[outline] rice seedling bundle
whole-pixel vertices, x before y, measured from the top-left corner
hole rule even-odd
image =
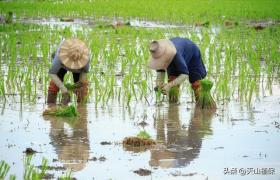
[[[213,84],[210,80],[201,80],[200,83],[201,83],[201,87],[199,91],[199,97],[196,105],[201,108],[204,109],[214,109],[216,108],[216,104],[210,92],[211,88],[212,88]]]
[[[180,91],[179,86],[175,86],[177,87],[172,87],[169,92],[169,102],[172,103],[177,103],[179,100]]]
[[[74,117],[78,116],[78,113],[76,107],[74,105],[70,105],[70,106],[61,107],[48,109],[43,112],[43,115],[48,115],[60,117]]]
[[[136,137],[126,137],[123,141],[123,145],[125,146],[129,145],[128,146],[140,147],[141,146],[148,146],[156,144],[156,143],[146,131],[142,131],[138,133]]]

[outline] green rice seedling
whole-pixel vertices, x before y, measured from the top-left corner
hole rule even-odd
[[[256,88],[256,81],[253,80],[253,82],[252,80],[249,86],[249,91],[248,95],[247,102],[250,104],[252,100],[253,93]]]
[[[76,86],[75,84],[68,83],[64,83],[64,86],[69,90],[73,90],[77,87]]]
[[[71,106],[64,106],[56,108],[50,109],[45,110],[43,113],[43,115],[48,115],[60,117],[74,117],[78,116],[77,108],[73,105],[69,105]]]
[[[2,160],[0,163],[0,179],[4,179],[5,178],[7,174],[10,169],[10,167],[6,162]]]
[[[5,21],[7,24],[11,24],[13,21],[13,12],[9,11],[6,16]]]
[[[201,85],[201,87],[199,91],[199,97],[196,105],[201,108],[204,109],[214,109],[216,108],[216,104],[210,92],[211,88],[212,88],[213,84],[210,80],[205,79],[200,81]]]
[[[4,98],[5,100],[6,98],[5,94],[6,94],[5,88],[5,84],[4,81],[5,83],[3,76],[0,75],[1,76],[0,79],[0,96]]]
[[[44,177],[48,166],[47,165],[47,159],[45,158],[42,159],[42,164],[41,173],[40,170],[35,167],[35,166],[31,164],[32,156],[27,156],[24,161],[24,167],[25,169],[23,178],[25,179],[23,180],[31,180],[29,179],[35,180],[39,180],[43,178]]]
[[[144,130],[142,131],[140,131],[137,135],[138,138],[146,139],[150,139],[152,137]]]
[[[43,158],[42,161],[41,170],[40,170],[33,165],[31,164],[32,156],[26,156],[24,160],[24,170],[23,179],[26,180],[40,180],[45,176],[48,166],[47,164],[48,162],[46,158]],[[0,163],[0,179],[6,179],[7,174],[10,168],[10,167],[6,162],[2,160]],[[15,180],[16,178],[16,176],[12,174],[12,175],[9,176],[9,180]]]
[[[72,180],[73,179],[72,174],[72,170],[68,170],[65,174],[66,175],[63,175],[57,179],[61,180]]]
[[[156,103],[159,104],[162,100],[162,89],[158,87],[157,87],[153,90],[155,90],[156,98]]]
[[[169,92],[168,96],[169,98],[168,99],[170,103],[175,103],[179,102],[180,93],[180,89],[177,85],[177,87],[172,87]]]
[[[0,165],[0,179],[3,180],[4,180],[7,175],[7,174],[10,169],[10,165],[3,160],[1,160]],[[14,175],[10,175],[9,178],[9,180],[15,180],[16,178],[16,176]]]
[[[9,180],[16,180],[16,175],[10,175]]]

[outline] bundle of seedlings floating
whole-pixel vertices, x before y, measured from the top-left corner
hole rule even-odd
[[[78,116],[78,113],[76,107],[73,105],[69,105],[71,106],[54,107],[54,108],[47,109],[43,112],[43,116],[47,115],[59,117],[74,117]]]
[[[204,109],[214,109],[216,108],[216,104],[210,92],[211,88],[212,88],[213,84],[210,80],[205,80],[207,79],[200,81],[201,85],[199,92],[199,97],[196,105],[201,108]]]
[[[145,146],[150,146],[156,144],[156,142],[152,139],[151,138],[149,134],[145,131],[141,131],[136,137],[126,137],[123,141],[123,145],[125,146],[129,145],[128,146],[138,147]]]

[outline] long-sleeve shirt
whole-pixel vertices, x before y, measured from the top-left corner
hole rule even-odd
[[[185,74],[189,76],[189,80],[191,83],[197,80],[203,79],[206,75],[207,73],[204,65],[202,60],[200,51],[196,44],[194,44],[191,40],[184,38],[177,37],[170,39],[173,43],[174,44],[177,51],[177,53],[168,67],[167,70],[168,75],[178,76],[181,74]]]

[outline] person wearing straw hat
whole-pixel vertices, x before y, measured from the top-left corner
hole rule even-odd
[[[179,91],[179,85],[183,83],[189,77],[189,81],[192,85],[192,89],[194,90],[195,98],[197,101],[199,95],[200,80],[206,76],[206,70],[202,60],[200,51],[198,47],[195,43],[188,39],[179,37],[176,37],[171,39],[162,39],[155,41],[151,41],[149,49],[151,54],[149,60],[149,67],[157,71],[156,86],[155,90],[161,89],[164,94],[168,94],[172,88],[177,88]],[[168,75],[168,83],[164,83],[165,75],[166,70]]]
[[[55,54],[49,73],[51,80],[49,84],[48,91],[47,104],[56,103],[57,94],[60,89],[62,93],[62,97],[61,104],[67,105],[70,101],[70,95],[68,89],[64,86],[63,81],[65,75],[68,71],[72,72],[75,85],[74,93],[76,94],[78,102],[84,102],[87,96],[88,90],[88,85],[87,74],[89,70],[89,50],[84,42],[76,38],[70,38],[72,39],[67,39],[61,42],[61,43]]]

